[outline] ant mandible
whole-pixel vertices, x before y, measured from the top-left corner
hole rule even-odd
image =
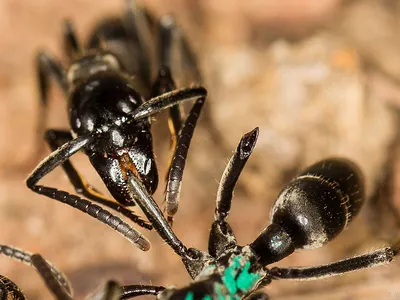
[[[198,72],[194,56],[180,30],[175,26],[171,17],[163,17],[159,23],[160,50],[159,57],[161,67],[157,80],[152,84],[150,62],[145,41],[150,33],[149,26],[149,14],[131,0],[127,0],[125,15],[117,27],[117,33],[124,33],[118,38],[126,44],[128,49],[137,54],[138,66],[138,74],[130,74],[114,54],[104,49],[101,45],[113,38],[111,24],[95,31],[86,50],[81,46],[70,22],[66,22],[64,37],[65,49],[71,63],[66,71],[56,59],[44,52],[40,52],[36,58],[41,101],[45,108],[48,101],[49,79],[54,78],[68,99],[68,113],[71,132],[63,130],[47,130],[46,140],[53,152],[38,165],[29,176],[26,182],[28,187],[37,193],[68,204],[85,212],[114,228],[121,227],[121,220],[113,217],[111,223],[108,212],[104,215],[98,212],[105,212],[100,207],[86,200],[61,190],[37,184],[41,179],[55,168],[61,165],[77,193],[117,211],[144,228],[152,229],[151,225],[126,207],[135,205],[127,185],[128,172],[134,174],[142,183],[149,194],[153,194],[158,184],[158,173],[153,151],[150,117],[168,108],[170,112],[171,133],[176,141],[176,145],[169,169],[169,174],[166,192],[167,212],[171,223],[178,206],[180,186],[187,153],[196,123],[205,101],[207,91],[202,87],[195,87],[176,89],[170,70],[171,54],[174,39],[177,35],[183,57],[198,78]],[[116,201],[110,200],[86,182],[69,160],[78,151],[84,152]],[[121,233],[126,236],[130,235],[133,242],[142,250],[148,250],[150,245],[146,238],[133,228],[125,226]],[[196,99],[185,121],[182,120],[179,108],[179,103],[191,99]],[[94,46],[95,36],[100,42]]]

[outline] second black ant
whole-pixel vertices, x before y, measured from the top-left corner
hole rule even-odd
[[[152,83],[151,76],[150,60],[145,41],[150,33],[151,20],[148,13],[133,1],[127,0],[125,14],[117,26],[109,24],[103,28],[95,30],[88,47],[82,47],[70,22],[66,22],[64,36],[65,49],[70,61],[69,67],[65,70],[60,62],[47,53],[41,51],[36,58],[41,101],[45,107],[48,102],[49,81],[53,77],[67,98],[68,115],[71,130],[47,130],[46,140],[53,152],[39,164],[27,179],[27,186],[35,192],[68,204],[95,217],[114,228],[122,228],[121,233],[129,237],[141,250],[148,250],[150,246],[146,238],[133,228],[124,226],[119,218],[112,218],[98,206],[76,196],[52,187],[38,185],[39,181],[56,167],[61,165],[78,194],[117,211],[144,228],[153,229],[151,225],[126,207],[135,205],[127,185],[127,174],[132,173],[143,183],[148,193],[153,194],[158,184],[158,173],[153,151],[150,116],[169,108],[170,112],[171,133],[177,144],[169,168],[166,194],[167,212],[170,222],[177,209],[182,176],[188,150],[196,123],[205,101],[207,93],[203,87],[193,87],[176,89],[170,70],[173,42],[178,43],[185,61],[198,76],[198,72],[194,56],[190,49],[186,40],[174,23],[171,17],[162,18],[158,24],[160,70],[156,81]],[[117,202],[110,200],[86,182],[69,160],[72,155],[80,151],[84,152]],[[122,40],[137,58],[138,74],[131,74],[115,55],[102,46],[114,37]],[[179,108],[180,102],[196,98],[196,100],[184,123]]]
[[[359,212],[364,202],[364,180],[359,168],[352,162],[346,159],[338,158],[326,159],[313,164],[292,180],[280,193],[271,211],[271,223],[249,244],[242,246],[237,243],[234,232],[227,221],[230,211],[234,188],[246,163],[253,151],[258,137],[258,127],[242,137],[222,176],[218,190],[213,223],[210,232],[207,251],[186,247],[173,231],[156,203],[139,178],[132,173],[128,174],[128,187],[140,207],[160,236],[180,258],[193,281],[182,288],[148,285],[119,285],[115,282],[110,281],[104,286],[102,298],[89,298],[109,300],[129,299],[144,295],[153,295],[159,300],[191,300],[234,299],[267,300],[268,296],[259,289],[281,279],[304,280],[315,280],[390,263],[400,252],[400,242],[366,253],[321,266],[283,268],[270,265],[280,261],[299,249],[312,249],[319,248],[333,239],[345,229]],[[0,253],[27,262],[35,267],[56,299],[73,299],[72,290],[64,276],[39,255],[30,255],[23,251],[4,245],[0,245]],[[5,296],[22,296],[14,299],[26,299],[17,286],[10,279],[0,276],[0,288]]]

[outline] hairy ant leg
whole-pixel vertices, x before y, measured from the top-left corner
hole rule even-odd
[[[371,252],[324,265],[300,268],[281,268],[275,267],[270,270],[270,275],[275,279],[311,280],[316,280],[359,270],[384,265],[390,263],[395,256],[399,254],[400,246],[400,242],[391,247],[385,247]]]

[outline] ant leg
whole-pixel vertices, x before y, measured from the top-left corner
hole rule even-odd
[[[151,224],[142,219],[132,211],[116,202],[107,198],[89,184],[86,181],[79,173],[70,161],[71,160],[66,160],[62,165],[63,169],[67,175],[76,192],[95,202],[99,203],[116,211],[128,218],[133,222],[144,228],[151,230],[152,228]],[[55,151],[65,143],[71,141],[72,137],[71,133],[67,131],[55,130],[48,130],[46,134],[46,140],[53,152]]]
[[[270,270],[270,276],[274,279],[283,279],[306,280],[314,280],[343,274],[345,273],[367,268],[381,266],[390,263],[395,256],[399,254],[400,246],[400,242],[391,247],[387,247],[376,250],[372,252],[325,265],[305,268],[281,268],[275,267]]]
[[[66,94],[68,93],[68,84],[65,72],[60,63],[54,58],[50,54],[43,52],[39,52],[36,57],[36,65],[38,81],[41,100],[43,106],[47,106],[48,97],[49,81],[50,77],[55,77],[57,84],[61,87],[62,91]]]
[[[6,256],[17,260],[29,265],[36,267],[35,263],[33,258],[35,255],[19,249],[10,246],[4,245],[0,245],[0,253]],[[47,261],[43,260],[46,263],[48,276],[54,278],[63,290],[65,290],[68,294],[72,296],[72,289],[68,281],[63,274],[59,271],[57,269],[54,265]]]
[[[159,43],[158,47],[159,51],[158,56],[159,61],[158,63],[160,71],[157,79],[152,88],[152,96],[154,97],[176,89],[176,85],[172,78],[171,72],[172,62],[172,47],[174,35],[176,28],[172,25],[173,21],[173,18],[167,16],[162,18],[158,25]],[[172,138],[172,142],[171,149],[175,149],[177,140],[177,136],[183,124],[182,117],[182,113],[179,104],[169,108],[169,127]]]
[[[198,98],[192,108],[179,134],[176,148],[172,159],[172,163],[170,168],[166,194],[167,208],[167,214],[171,216],[174,214],[174,207],[168,209],[169,203],[176,203],[179,196],[179,189],[188,149],[193,133],[198,118],[205,101],[205,97],[207,93],[205,89],[201,87],[197,88],[189,88],[180,90],[176,90],[165,93],[146,102],[133,112],[132,119],[135,120],[150,116],[172,106],[176,105],[180,102],[194,98]]]
[[[50,55],[44,52],[39,52],[36,57],[36,68],[38,84],[40,96],[40,100],[42,104],[40,110],[40,115],[38,119],[37,132],[41,135],[45,127],[46,115],[46,108],[48,100],[49,84],[51,77],[54,77],[59,87],[60,87],[66,96],[68,92],[68,83],[65,72],[61,65],[59,61],[58,61]]]
[[[194,104],[185,121],[177,139],[177,143],[168,174],[168,178],[165,195],[166,211],[171,226],[173,222],[173,217],[176,213],[178,209],[182,177],[188,152],[195,127],[205,101],[205,98],[199,98]]]
[[[12,281],[6,277],[0,275],[0,299],[4,300],[6,299],[21,300],[26,300],[26,298],[22,292],[16,284]]]
[[[184,34],[181,28],[176,26],[176,30],[178,37],[180,49],[181,54],[184,65],[188,67],[192,77],[192,81],[195,83],[199,84],[203,82],[201,74],[198,66],[197,57],[193,50],[190,46],[187,39]]]
[[[259,131],[258,127],[257,127],[242,137],[233,155],[229,161],[224,171],[218,188],[216,206],[214,217],[215,221],[212,225],[210,233],[208,248],[210,253],[213,257],[217,257],[228,248],[236,245],[236,240],[233,232],[226,220],[230,211],[234,188],[243,169],[255,146],[258,137]]]
[[[31,260],[32,266],[34,266],[44,281],[48,288],[58,300],[72,300],[72,291],[67,291],[60,283],[53,273],[50,266],[42,256],[38,254],[31,255]]]
[[[128,285],[122,287],[122,294],[120,299],[128,299],[144,295],[157,295],[165,289],[165,287],[161,286],[141,285]]]
[[[120,219],[101,207],[77,196],[64,191],[46,186],[38,185],[38,181],[55,168],[65,162],[74,154],[83,148],[92,138],[83,136],[68,142],[53,152],[35,168],[26,181],[28,187],[35,192],[66,204],[75,208],[93,217],[107,225],[122,235],[141,250],[145,251],[149,250],[150,246],[149,242],[142,234]]]
[[[77,55],[81,52],[81,46],[77,37],[77,35],[73,24],[70,20],[66,20],[64,23],[64,32],[63,36],[64,44],[64,50],[67,56],[71,59]]]
[[[178,208],[179,196],[179,191],[188,150],[195,126],[204,102],[203,100],[199,100],[194,105],[184,125],[183,125],[181,112],[179,104],[173,106],[169,108],[169,126],[172,138],[172,147],[175,151],[170,160],[167,175],[166,198],[166,211],[170,225],[172,226],[173,220],[173,216],[176,212]],[[170,70],[172,63],[172,50],[174,34],[176,31],[174,24],[173,18],[167,16],[162,19],[159,24],[159,47],[160,51],[158,55],[159,59],[160,70],[158,78],[153,87],[152,95],[156,96],[176,89]]]
[[[169,67],[162,67],[160,70],[159,75],[157,79],[152,88],[152,96],[155,97],[171,91],[176,90],[176,87],[171,75]],[[183,122],[182,119],[182,113],[180,108],[179,103],[169,108],[169,113],[168,126],[172,137],[171,142],[171,149],[175,149],[177,142],[177,137],[182,127]],[[168,169],[167,178],[169,172],[170,166]],[[169,166],[172,164],[170,159]]]
[[[151,87],[151,62],[150,55],[151,49],[149,40],[152,35],[149,25],[148,15],[143,8],[138,5],[135,0],[126,0],[126,5],[123,23],[127,35],[131,53],[136,56],[139,66],[139,73],[141,74],[140,78],[143,78],[147,86]]]

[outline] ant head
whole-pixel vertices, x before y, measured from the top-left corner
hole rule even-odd
[[[127,188],[127,174],[128,170],[140,179],[150,194],[154,192],[158,184],[158,174],[153,151],[152,138],[150,130],[150,118],[143,118],[130,122],[131,114],[145,101],[137,89],[126,76],[112,70],[97,72],[74,86],[69,98],[69,113],[71,129],[77,135],[90,135],[92,139],[85,149],[86,153],[89,157],[92,164],[99,174],[115,199],[122,204],[129,205],[133,203]],[[92,57],[99,60],[100,64],[105,63],[107,55],[100,58]]]
[[[296,249],[311,249],[320,247],[339,234],[359,211],[364,201],[364,187],[363,178],[359,169],[354,163],[344,159],[328,159],[315,163],[287,185],[280,194],[271,212],[272,224],[265,229],[250,246],[252,247],[262,263],[267,264],[277,261],[289,255]]]

